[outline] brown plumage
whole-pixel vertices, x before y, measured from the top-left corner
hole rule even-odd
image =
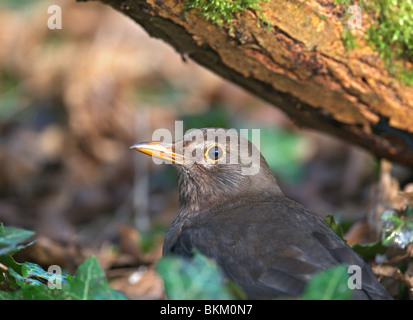
[[[268,299],[280,297],[296,297],[301,295],[308,280],[315,274],[339,264],[354,265],[360,266],[362,271],[362,289],[354,289],[353,299],[391,299],[370,268],[359,255],[337,236],[319,216],[283,195],[272,172],[265,160],[259,152],[255,162],[248,163],[241,158],[242,154],[252,155],[257,149],[245,138],[237,134],[235,130],[218,129],[216,136],[209,134],[207,129],[203,129],[184,137],[183,141],[170,144],[156,142],[135,144],[132,148],[155,157],[170,160],[178,170],[180,206],[178,215],[166,234],[163,250],[164,255],[172,254],[191,258],[194,247],[203,254],[216,260],[226,276],[241,287],[250,299]],[[254,168],[255,174],[247,174],[242,170]],[[230,158],[231,154],[238,155],[235,160]]]

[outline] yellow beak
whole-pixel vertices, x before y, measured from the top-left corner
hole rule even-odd
[[[134,149],[150,156],[170,161],[177,164],[183,165],[185,158],[182,154],[176,153],[173,150],[173,144],[169,144],[161,142],[154,141],[152,142],[144,142],[135,144],[130,147],[130,149]]]

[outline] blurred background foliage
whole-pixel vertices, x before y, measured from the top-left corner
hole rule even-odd
[[[165,297],[163,283],[155,270],[155,264],[161,256],[163,236],[176,215],[178,206],[176,175],[171,166],[155,166],[149,158],[128,149],[134,142],[151,140],[154,129],[167,128],[174,134],[176,120],[184,120],[184,129],[207,127],[216,127],[261,129],[260,147],[285,194],[324,216],[331,213],[340,221],[360,221],[372,207],[371,191],[378,178],[378,161],[368,153],[328,136],[298,128],[279,110],[181,56],[162,41],[151,38],[134,22],[114,10],[99,3],[77,3],[67,0],[60,1],[63,28],[52,30],[47,27],[48,7],[56,3],[52,1],[17,1],[8,0],[0,2],[0,118],[0,221],[7,225],[35,231],[38,242],[15,255],[17,262],[32,261],[44,267],[57,264],[72,274],[87,257],[94,255],[110,280],[111,285],[133,299],[159,299]],[[394,172],[402,187],[412,180],[412,173],[405,168],[396,166]],[[365,234],[358,232],[353,241],[364,241]]]

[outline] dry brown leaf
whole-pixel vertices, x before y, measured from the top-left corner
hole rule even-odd
[[[354,223],[348,231],[347,231],[345,235],[345,239],[346,239],[348,244],[351,245],[357,243],[366,243],[375,241],[371,239],[371,232],[369,224],[365,221],[360,221],[355,223]]]
[[[119,229],[119,247],[122,252],[131,255],[135,260],[137,264],[149,264],[160,258],[162,254],[163,239],[159,238],[153,250],[146,253],[143,253],[140,247],[140,235],[137,230],[126,225],[122,225]]]
[[[413,192],[404,192],[400,191],[399,194],[401,196],[406,199],[411,207],[413,207]]]

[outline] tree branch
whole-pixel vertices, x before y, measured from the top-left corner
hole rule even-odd
[[[162,39],[173,46],[179,53],[190,58],[228,80],[239,85],[283,110],[297,125],[322,131],[363,147],[377,155],[413,167],[413,88],[405,86],[386,71],[385,65],[378,55],[359,38],[362,47],[347,51],[341,39],[343,28],[341,21],[342,15],[331,0],[277,1],[263,2],[261,8],[272,29],[260,26],[255,12],[248,10],[237,14],[233,30],[213,24],[191,10],[186,13],[182,2],[174,0],[100,0],[129,16],[142,26],[152,36]]]

